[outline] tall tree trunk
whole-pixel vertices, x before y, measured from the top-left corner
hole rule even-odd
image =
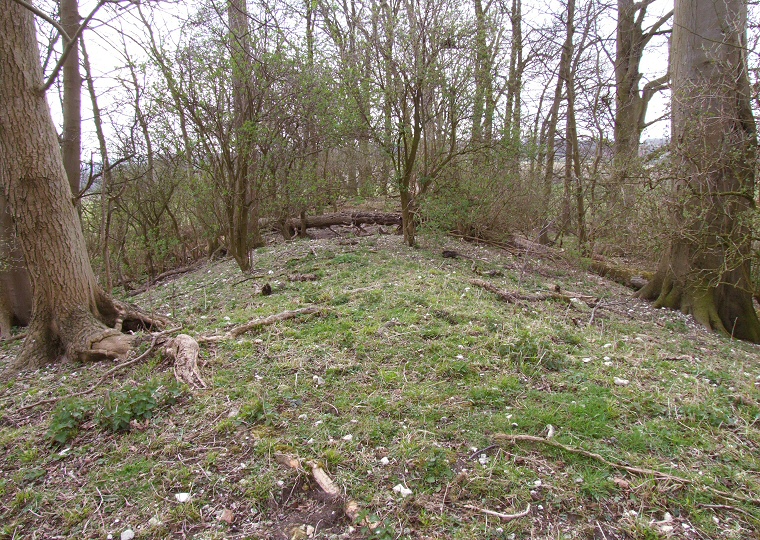
[[[522,34],[522,0],[513,0],[510,16],[512,35],[509,63],[509,77],[508,81],[505,117],[505,131],[504,136],[507,143],[507,166],[508,172],[515,183],[520,180],[521,121],[521,104],[522,77],[524,68]]]
[[[555,140],[560,107],[563,96],[563,91],[570,74],[573,52],[573,43],[574,25],[568,21],[566,28],[566,36],[562,48],[558,73],[558,77],[553,101],[547,121],[548,125],[546,143],[547,148],[546,155],[546,168],[544,174],[544,224],[539,236],[539,242],[546,245],[549,241],[548,234],[552,221],[550,213],[551,192],[554,180],[554,162],[556,153]],[[566,13],[569,21],[574,19],[575,5],[575,0],[568,0]]]
[[[112,181],[112,175],[105,137],[103,130],[100,110],[97,99],[88,55],[86,49],[84,39],[82,39],[81,44],[85,76],[93,112],[93,119],[99,144],[99,149],[101,161],[100,230],[100,248],[104,274],[103,279],[104,290],[107,294],[111,294],[112,288],[112,283],[110,257],[110,227],[111,211],[110,188]]]
[[[80,222],[75,208],[71,203],[71,189],[64,170],[55,130],[45,96],[39,90],[42,79],[36,35],[32,14],[15,2],[8,2],[0,12],[0,112],[0,155],[4,156],[4,166],[0,168],[0,185],[10,205],[33,288],[33,311],[26,342],[13,368],[38,366],[63,354],[80,359],[112,358],[124,355],[130,349],[130,337],[108,327],[104,323],[116,324],[119,317],[117,308],[98,288],[90,265]]]
[[[476,26],[475,37],[474,90],[473,107],[472,130],[472,141],[476,144],[482,143],[483,139],[483,126],[486,95],[487,79],[490,75],[490,71],[488,59],[490,55],[487,46],[487,39],[486,16],[483,9],[482,0],[474,0],[474,5]]]
[[[760,325],[752,301],[750,282],[750,233],[745,216],[754,206],[754,171],[757,140],[755,124],[750,107],[750,90],[747,72],[746,43],[747,6],[744,0],[677,0],[672,41],[672,150],[675,181],[672,238],[652,281],[638,293],[640,297],[657,300],[655,305],[681,309],[709,328],[749,341],[760,342]]]
[[[250,107],[247,90],[251,73],[250,64],[250,42],[248,14],[245,0],[230,0],[228,7],[228,21],[230,32],[232,75],[232,86],[234,113],[234,133],[233,140],[234,166],[230,174],[230,184],[229,233],[230,251],[242,271],[248,271],[251,266],[249,235],[250,202],[251,194],[249,178],[249,162],[251,149],[246,142],[245,126],[250,120]]]
[[[81,137],[81,93],[82,79],[79,67],[79,54],[78,47],[74,45],[63,66],[63,84],[64,88],[62,109],[63,115],[63,134],[61,148],[64,166],[70,186],[72,197],[76,198],[77,206],[80,187]],[[73,36],[81,24],[78,9],[78,0],[60,0],[61,24],[63,28],[69,36]]]

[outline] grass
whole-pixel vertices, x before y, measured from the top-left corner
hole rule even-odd
[[[150,393],[169,382],[172,368],[159,356],[118,374],[84,402],[19,411],[22,405],[87,389],[112,365],[66,363],[19,376],[0,390],[0,537],[105,538],[131,528],[139,538],[293,538],[295,527],[316,527],[315,538],[754,538],[760,533],[760,510],[756,502],[760,495],[760,355],[757,347],[704,332],[682,316],[632,299],[628,291],[564,261],[521,260],[512,255],[434,237],[421,237],[422,249],[403,248],[400,238],[376,236],[352,242],[328,240],[282,244],[256,251],[255,272],[266,277],[245,282],[231,261],[216,262],[134,299],[143,307],[172,317],[190,335],[212,335],[248,320],[308,305],[324,307],[323,316],[291,320],[202,349],[202,373],[210,388],[174,394],[168,403]],[[340,507],[322,499],[308,477],[276,463],[278,452],[317,461],[366,514],[364,524],[350,525]],[[503,272],[488,280],[503,289],[537,293],[553,284],[602,299],[595,311],[559,300],[510,305],[470,283],[475,270]],[[545,435],[551,424],[557,442],[600,454],[609,461],[668,472],[691,480],[683,486],[613,469],[596,460],[535,444],[495,446],[496,433]],[[128,416],[114,433],[97,422],[106,407],[111,419],[125,400],[141,414],[136,424]],[[512,514],[532,505],[528,516],[504,524],[465,505]],[[66,431],[65,444],[52,443],[48,432],[57,420]],[[443,247],[467,253],[478,261],[442,259]],[[0,368],[18,351],[19,343],[3,344]],[[316,274],[318,281],[288,281],[293,274]],[[267,298],[256,293],[267,280],[275,292]],[[405,499],[392,490],[399,483],[414,493]],[[233,512],[233,525],[219,519],[224,509]],[[176,502],[177,493],[191,493],[188,503]],[[734,498],[718,497],[711,489],[736,494]]]

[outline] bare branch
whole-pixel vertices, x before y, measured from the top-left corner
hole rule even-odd
[[[74,35],[69,38],[62,53],[61,57],[48,78],[39,90],[40,93],[44,93],[52,86],[68,56],[78,42],[79,38],[89,23],[96,13],[108,0],[100,0],[96,6],[84,20]],[[20,3],[24,0],[14,0]],[[65,31],[62,35],[66,36]]]

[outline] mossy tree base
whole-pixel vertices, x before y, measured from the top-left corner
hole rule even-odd
[[[655,306],[679,310],[686,314],[693,316],[696,322],[714,331],[739,339],[760,344],[760,322],[754,308],[752,294],[747,284],[748,263],[737,269],[724,273],[718,285],[705,284],[703,280],[693,278],[687,273],[678,274],[675,270],[685,265],[673,264],[672,253],[679,251],[673,249],[664,256],[657,272],[647,285],[636,294],[637,297],[653,301]]]

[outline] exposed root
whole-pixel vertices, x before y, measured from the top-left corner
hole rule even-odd
[[[190,336],[185,334],[180,334],[170,341],[169,341],[165,349],[166,355],[174,361],[174,374],[178,381],[183,382],[194,388],[206,388],[207,386],[200,375],[197,363],[200,349],[197,341]]]
[[[17,411],[21,411],[37,407],[42,405],[53,404],[65,399],[84,396],[93,392],[107,379],[116,372],[138,363],[152,354],[158,343],[158,338],[163,334],[159,334],[153,337],[150,348],[140,355],[134,358],[120,364],[109,370],[94,384],[86,390],[76,393],[43,400],[18,408]]]

